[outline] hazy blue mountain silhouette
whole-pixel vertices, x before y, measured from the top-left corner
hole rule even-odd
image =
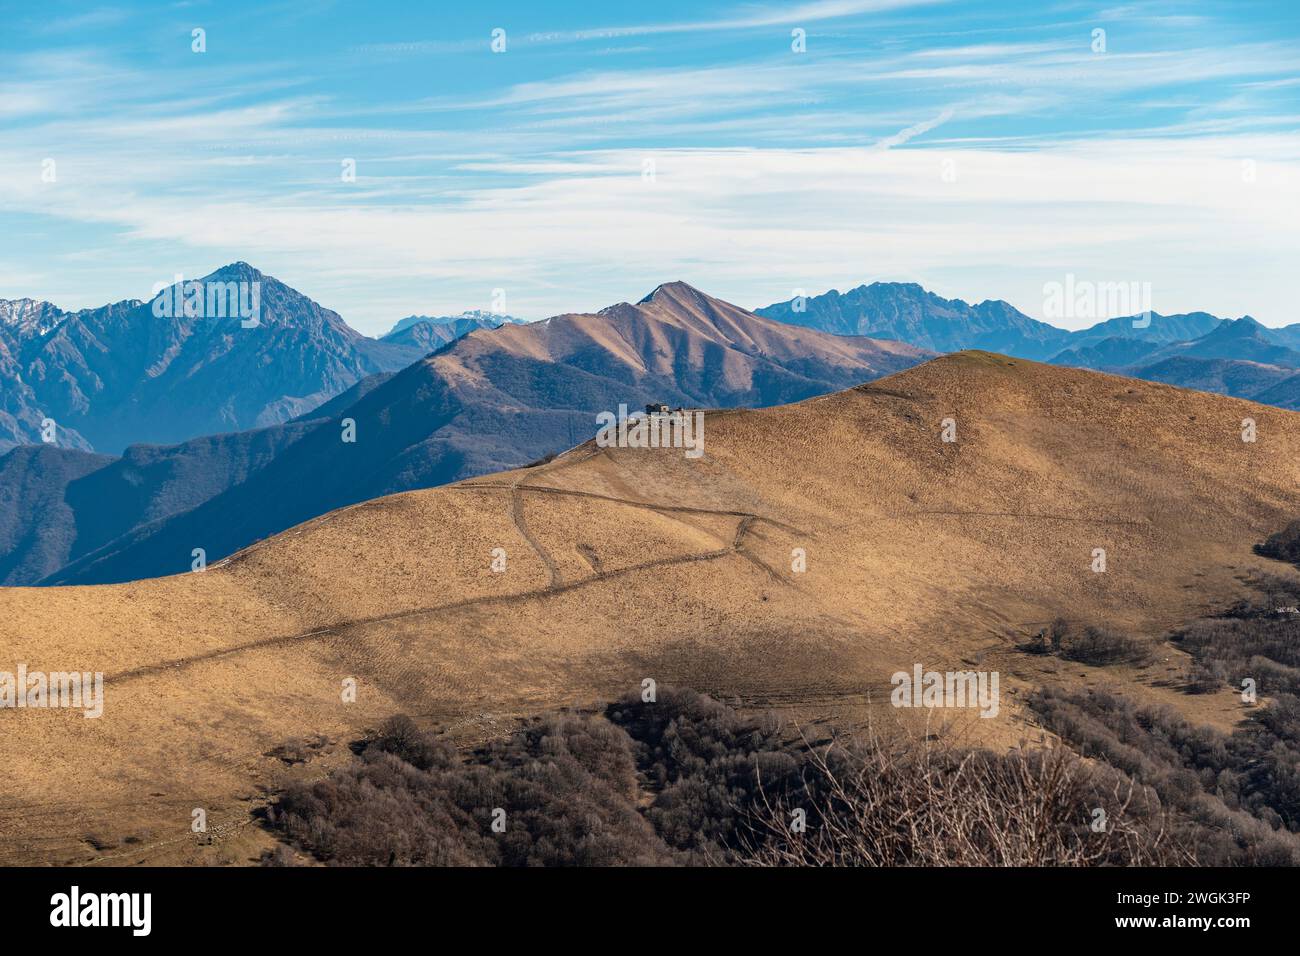
[[[897,340],[928,349],[944,352],[975,348],[1037,359],[1045,358],[1064,348],[1070,333],[1029,317],[1002,300],[989,300],[973,305],[958,299],[948,300],[914,283],[874,282],[842,293],[834,289],[823,294],[777,303],[756,310],[758,315],[842,335],[860,335]]]
[[[187,315],[173,308],[164,316],[155,314],[154,302],[129,301],[71,314],[31,300],[0,301],[0,449],[40,441],[39,421],[47,417],[59,423],[58,445],[116,453],[133,443],[174,443],[196,436],[278,424],[308,412],[370,374],[400,369],[474,325],[440,327],[436,343],[422,341],[419,324],[404,337],[376,340],[351,329],[339,315],[248,264],[237,261],[202,278],[202,283],[259,283],[260,305],[257,327],[245,328],[241,315]],[[158,295],[172,296],[171,287]]]
[[[824,294],[774,304],[757,310],[759,314],[840,334],[867,334],[943,351],[977,348],[1032,359],[1129,375],[1300,409],[1300,377],[1292,376],[1300,367],[1300,323],[1270,330],[1249,317],[1226,319],[1204,312],[1115,317],[1072,332],[1032,319],[1002,301],[986,301],[977,305],[942,298],[915,284],[877,282],[842,293],[832,290]]]
[[[480,310],[471,310],[456,316],[433,317],[418,315],[400,319],[380,341],[421,348],[426,354],[474,330],[495,328],[508,324],[524,324],[524,320]]]
[[[1029,317],[1002,300],[989,300],[973,305],[959,299],[945,299],[914,283],[875,282],[841,293],[835,290],[800,300],[796,298],[755,310],[761,315],[839,334],[856,334],[896,340],[938,351],[984,349],[1043,362],[1071,349],[1079,352],[1113,339],[1165,344],[1201,337],[1224,321],[1205,312],[1172,315],[1126,316],[1108,319],[1081,330],[1069,331]],[[1102,352],[1118,351],[1121,347],[1112,342]]]

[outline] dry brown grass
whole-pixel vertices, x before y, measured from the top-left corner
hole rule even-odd
[[[1057,615],[1155,637],[1240,592],[1239,574],[1270,564],[1251,547],[1300,513],[1294,462],[1300,458],[1300,414],[1234,399],[979,353],[962,352],[854,390],[778,408],[708,414],[704,458],[689,462],[678,451],[580,448],[538,467],[365,503],[308,522],[199,573],[115,586],[0,590],[0,666],[104,671],[107,698],[104,718],[38,711],[0,711],[0,862],[196,862],[213,856],[188,830],[195,806],[236,833],[283,774],[319,775],[347,758],[346,742],[396,712],[448,722],[467,743],[497,732],[513,715],[618,696],[649,678],[850,726],[888,699],[890,674],[913,667],[1000,670],[1004,705],[996,720],[952,713],[949,728],[975,742],[1009,747],[1028,732],[1020,694],[1039,683],[1116,683],[1143,701],[1170,703],[1195,719],[1227,730],[1243,711],[1233,694],[1183,695],[1187,656],[1163,644],[1150,665],[1101,668],[1023,653],[1016,647]],[[301,765],[265,755],[284,741],[319,734],[329,741]],[[154,835],[127,854],[99,852],[80,838],[89,832],[115,842],[144,831]],[[959,443],[939,441],[940,421],[957,419]],[[359,683],[356,703],[342,703],[339,686],[349,676]],[[1259,442],[1240,441],[1241,418],[1257,420]],[[807,550],[808,572],[791,574],[793,548]],[[491,552],[508,551],[508,573],[491,573]],[[1089,570],[1094,548],[1107,549],[1107,573]],[[261,852],[238,842],[240,859]]]

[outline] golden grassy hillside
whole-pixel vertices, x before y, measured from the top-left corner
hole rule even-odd
[[[887,703],[894,670],[981,668],[1002,673],[1002,710],[995,720],[957,720],[952,730],[996,745],[1035,735],[1016,697],[1043,681],[1118,682],[1224,727],[1240,718],[1231,692],[1188,698],[1159,684],[1182,665],[1173,648],[1143,671],[1092,668],[1017,652],[1014,646],[1059,613],[1156,634],[1234,595],[1242,571],[1267,564],[1250,547],[1299,514],[1300,414],[1157,384],[970,352],[944,357],[863,387],[780,408],[708,413],[703,458],[688,461],[680,450],[598,449],[590,442],[543,466],[371,501],[314,519],[199,573],[113,586],[0,590],[0,668],[105,671],[106,713],[96,721],[69,712],[1,710],[0,862],[235,862],[256,848],[249,811],[284,772],[319,774],[347,755],[346,743],[398,710],[448,724],[468,742],[508,728],[514,715],[617,696],[651,678],[797,714],[851,723]],[[293,770],[269,751],[288,740],[320,734],[327,740],[312,761]],[[191,810],[204,807],[219,838],[209,847],[190,834]],[[1107,573],[1091,571],[1093,548],[1107,550]],[[957,443],[939,440],[944,418],[956,420]],[[1257,442],[1241,441],[1241,420],[1257,421]],[[807,551],[807,573],[790,571],[795,548]],[[340,700],[345,678],[357,680],[356,703]],[[507,571],[490,570],[496,547],[506,549]]]

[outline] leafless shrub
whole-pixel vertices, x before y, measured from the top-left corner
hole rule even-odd
[[[1107,628],[1071,622],[1059,617],[1048,628],[1045,635],[1050,644],[1052,653],[1066,659],[1095,666],[1105,666],[1121,664],[1146,664],[1152,656],[1152,646],[1148,641],[1126,635]]]
[[[1227,676],[1220,665],[1209,665],[1196,661],[1192,661],[1188,668],[1187,676],[1182,688],[1186,693],[1194,695],[1213,693],[1224,688]]]
[[[1001,756],[988,751],[956,749],[938,741],[919,745],[890,741],[871,731],[847,746],[833,745],[808,751],[804,795],[759,800],[749,816],[750,834],[741,862],[753,866],[1022,866],[1177,865],[1195,862],[1190,850],[1173,842],[1166,830],[1164,814],[1155,795],[1117,771],[1089,764],[1063,748],[1021,749]],[[806,828],[800,833],[793,822],[799,809],[805,812]]]
[[[269,867],[295,867],[300,865],[293,850],[284,844],[279,844],[272,850],[264,851],[260,859],[261,866]]]
[[[1176,815],[1176,829],[1181,838],[1196,844],[1198,861],[1203,865],[1300,865],[1300,755],[1295,744],[1300,738],[1300,702],[1286,694],[1260,713],[1254,725],[1232,734],[1189,723],[1170,708],[1141,705],[1125,697],[1097,689],[1044,688],[1031,695],[1029,702],[1045,726],[1085,757],[1102,761],[1156,792],[1164,806]]]
[[[1300,521],[1293,521],[1282,530],[1270,536],[1262,544],[1256,545],[1255,550],[1259,554],[1280,560],[1296,563],[1300,562]]]
[[[321,734],[316,736],[292,738],[266,752],[265,756],[274,757],[291,766],[308,762],[320,753],[329,743],[328,739]]]
[[[1101,627],[1078,623],[1059,617],[1048,626],[1019,646],[1022,651],[1035,654],[1052,654],[1066,659],[1097,666],[1124,664],[1140,665],[1150,662],[1153,647],[1150,642]]]

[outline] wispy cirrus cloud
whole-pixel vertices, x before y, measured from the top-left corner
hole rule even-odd
[[[719,31],[817,23],[867,14],[876,14],[944,3],[948,0],[816,0],[812,2],[789,4],[751,5],[718,17],[577,31],[575,36],[583,38],[708,31]]]
[[[386,329],[395,315],[483,306],[492,287],[509,289],[512,312],[535,317],[637,296],[664,279],[682,277],[746,305],[878,278],[910,278],[963,298],[1004,297],[1033,313],[1042,282],[1067,272],[1152,281],[1159,310],[1203,308],[1294,322],[1288,276],[1296,205],[1299,45],[1283,21],[1205,14],[1209,23],[1169,22],[1162,2],[1100,13],[1069,1],[1037,13],[965,3],[662,4],[640,25],[593,29],[584,7],[558,13],[523,4],[472,17],[445,11],[432,21],[382,3],[344,30],[284,8],[296,42],[282,44],[253,7],[190,7],[165,17],[104,18],[0,43],[10,67],[0,85],[0,207],[13,227],[0,240],[11,295],[29,294],[77,307],[144,293],[158,279],[246,258],[327,302],[364,330]],[[485,23],[509,29],[509,52],[491,54]],[[190,53],[190,27],[208,30],[209,53]],[[807,53],[794,52],[792,27],[808,28]],[[1108,30],[1107,52],[1093,51],[1093,28]],[[356,182],[341,178],[343,160],[356,162]],[[43,180],[44,160],[57,162],[57,180]],[[588,41],[638,36],[620,48]]]
[[[648,22],[562,30],[528,31],[514,41],[529,44],[567,43],[654,35],[752,30],[778,26],[811,25],[833,20],[942,4],[950,0],[816,0],[812,2],[789,4],[751,4],[722,11],[713,17],[697,17],[671,21]],[[419,55],[441,53],[461,53],[483,48],[484,39],[423,39],[361,45],[354,48],[358,52],[388,55]]]

